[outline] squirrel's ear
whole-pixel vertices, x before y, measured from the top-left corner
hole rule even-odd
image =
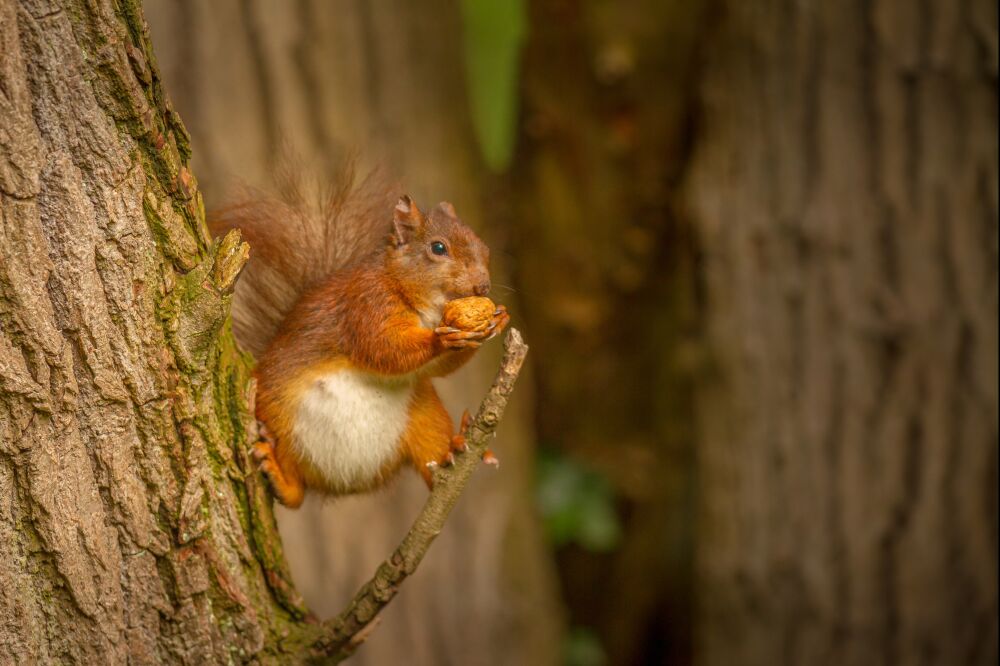
[[[423,215],[416,205],[408,195],[403,195],[399,200],[394,208],[393,227],[393,239],[397,246],[405,245],[413,236],[419,230],[423,227],[425,221]]]
[[[452,219],[458,219],[456,211],[454,207],[450,202],[443,201],[438,204],[437,208],[443,212],[446,216]]]

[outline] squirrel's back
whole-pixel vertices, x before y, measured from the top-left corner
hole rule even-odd
[[[281,323],[305,291],[332,274],[356,264],[381,248],[390,229],[393,206],[399,195],[383,174],[375,170],[362,177],[357,174],[353,162],[344,162],[330,185],[309,187],[298,170],[286,167],[276,175],[277,188],[274,194],[243,187],[237,201],[209,214],[209,227],[214,236],[222,235],[232,228],[239,228],[251,248],[250,260],[237,284],[232,307],[234,334],[244,348],[259,357],[276,334]]]

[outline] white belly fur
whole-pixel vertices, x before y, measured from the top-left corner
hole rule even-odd
[[[414,387],[413,379],[386,379],[354,370],[342,370],[321,377],[307,390],[298,407],[294,428],[296,444],[304,458],[313,465],[334,489],[344,492],[366,489],[384,466],[398,456],[398,442],[408,422],[408,410]]]

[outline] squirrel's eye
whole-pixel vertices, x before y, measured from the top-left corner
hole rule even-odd
[[[439,241],[435,241],[431,243],[430,248],[432,253],[439,256],[443,256],[447,254],[447,249],[444,243]]]

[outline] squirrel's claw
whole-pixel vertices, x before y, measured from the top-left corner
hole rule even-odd
[[[487,339],[491,339],[504,330],[510,320],[510,316],[507,312],[506,307],[499,304],[494,314],[494,317],[487,329],[489,333]]]
[[[257,425],[258,439],[261,441],[268,442],[273,444],[274,440],[267,426],[263,421],[257,420]]]
[[[480,339],[486,336],[484,331],[463,331],[449,327],[441,327],[434,330],[442,339],[449,340],[465,340]]]
[[[500,465],[500,461],[496,456],[491,450],[487,449],[482,455],[482,462],[499,470]]]
[[[268,460],[274,457],[275,441],[268,428],[264,422],[257,420],[258,434],[258,439],[253,445],[250,452],[253,459],[256,463],[261,463],[260,468]]]
[[[468,410],[464,410],[461,420],[458,433],[452,437],[451,444],[451,450],[455,452],[465,452],[468,448],[466,441],[466,434],[468,427],[471,422],[471,416]]]
[[[281,503],[290,508],[295,508],[302,504],[304,493],[304,487],[300,480],[287,476],[280,466],[276,456],[274,441],[268,435],[268,439],[262,439],[254,444],[251,454],[260,471],[268,481],[274,495]]]
[[[267,440],[262,440],[255,443],[251,451],[251,456],[255,462],[260,463],[260,467],[273,456],[273,444]]]

